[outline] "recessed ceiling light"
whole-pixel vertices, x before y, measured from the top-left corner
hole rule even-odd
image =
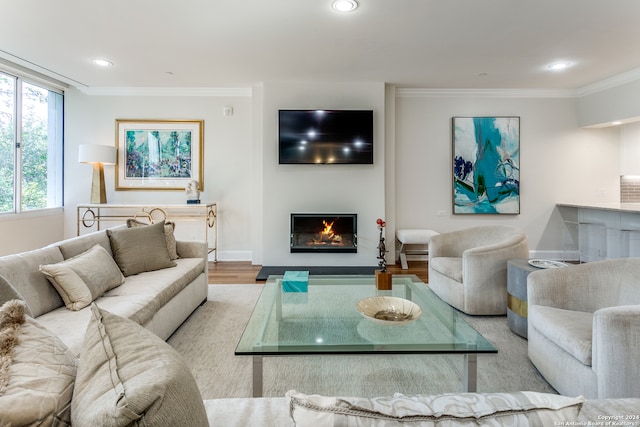
[[[566,69],[570,67],[572,63],[565,61],[559,61],[561,62],[556,62],[548,65],[547,67],[549,70],[556,71],[561,71]]]
[[[622,121],[615,121],[611,122],[611,125],[618,126],[616,125],[621,125],[622,123]]]
[[[103,67],[109,67],[113,65],[113,63],[112,62],[105,59],[93,59],[92,62],[96,65]]]
[[[340,12],[349,12],[353,11],[357,9],[358,5],[357,1],[353,0],[335,0],[332,4],[332,8],[337,11]]]

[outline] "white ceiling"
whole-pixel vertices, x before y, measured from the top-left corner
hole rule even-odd
[[[640,0],[358,0],[361,7],[351,14],[340,14],[330,9],[330,0],[124,0],[92,1],[88,0],[22,1],[1,0],[0,9],[3,16],[0,28],[0,57],[25,65],[80,87],[223,87],[244,86],[263,81],[330,81],[387,82],[402,87],[444,89],[533,89],[578,90],[628,72],[640,75]],[[550,72],[546,64],[558,60],[569,60],[575,65],[564,72]],[[115,65],[107,69],[99,69],[89,61],[98,57],[110,59]]]

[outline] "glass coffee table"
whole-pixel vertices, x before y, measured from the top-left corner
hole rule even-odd
[[[308,292],[282,292],[282,276],[269,276],[235,351],[236,356],[253,356],[253,397],[261,397],[263,389],[263,358],[273,356],[413,354],[417,355],[458,354],[464,357],[463,392],[474,392],[477,388],[477,355],[483,353],[497,353],[497,349],[463,319],[459,312],[441,300],[416,275],[394,275],[392,291],[380,291],[376,289],[374,276],[309,276]],[[422,308],[422,316],[413,322],[397,326],[377,323],[359,313],[356,307],[359,300],[376,295],[384,295],[398,297],[412,301]]]

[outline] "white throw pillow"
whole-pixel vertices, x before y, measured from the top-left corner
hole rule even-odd
[[[297,427],[317,427],[343,425],[355,426],[364,425],[372,427],[416,426],[423,427],[443,426],[510,425],[522,427],[531,426],[553,426],[557,422],[576,420],[584,399],[534,392],[492,393],[464,393],[427,396],[420,395],[408,396],[397,394],[392,397],[366,398],[343,398],[308,395],[291,391],[287,393],[290,404],[290,414]]]

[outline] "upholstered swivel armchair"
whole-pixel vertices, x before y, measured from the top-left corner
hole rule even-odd
[[[627,397],[640,397],[640,286],[640,258],[626,258],[601,261],[560,268],[532,272],[527,278],[528,310],[528,351],[530,359],[537,369],[560,394],[572,396],[583,395],[587,398],[596,399]]]
[[[507,313],[507,260],[515,258],[528,258],[529,254],[527,236],[514,227],[501,225],[490,226],[481,226],[437,235],[431,238],[429,252],[429,287],[443,300],[459,310],[472,315],[502,315]]]

